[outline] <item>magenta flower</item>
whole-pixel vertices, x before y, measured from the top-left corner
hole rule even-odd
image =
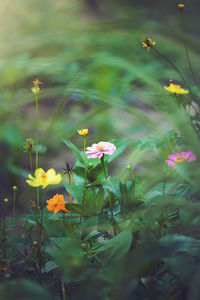
[[[183,152],[179,153],[171,154],[167,157],[171,160],[168,160],[166,161],[168,165],[172,166],[174,168],[176,164],[180,164],[185,162],[186,161],[190,162],[193,161],[197,160],[197,158],[195,154],[192,154],[192,152]]]
[[[116,150],[116,149],[115,145],[109,142],[99,142],[98,144],[94,144],[90,147],[87,147],[86,152],[88,154],[88,158],[97,158],[101,159],[104,154],[107,155],[112,155]]]

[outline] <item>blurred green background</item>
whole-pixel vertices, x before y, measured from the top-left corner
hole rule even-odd
[[[140,0],[135,1],[105,0],[66,0],[46,1],[8,0],[0,3],[0,70],[1,74],[0,91],[0,165],[0,198],[11,197],[13,184],[19,186],[20,201],[27,197],[28,191],[23,189],[26,175],[30,172],[28,155],[24,152],[25,138],[36,138],[35,121],[35,98],[31,91],[32,81],[37,77],[43,82],[39,96],[40,132],[39,142],[41,149],[39,164],[45,170],[52,167],[61,172],[66,160],[73,166],[74,157],[60,139],[65,138],[69,139],[81,148],[83,140],[77,133],[77,129],[89,128],[88,145],[94,142],[116,138],[131,139],[130,149],[114,165],[112,171],[117,175],[125,169],[127,164],[136,166],[143,153],[134,147],[134,143],[139,139],[157,134],[162,136],[164,131],[172,129],[166,114],[159,111],[158,101],[166,94],[162,87],[170,79],[180,80],[175,71],[162,59],[142,48],[141,41],[147,35],[156,41],[158,49],[175,63],[183,73],[188,82],[192,86],[191,76],[186,62],[180,29],[179,14],[177,7],[178,1]],[[198,38],[199,30],[198,22],[199,2],[189,0],[185,2],[184,16],[186,33],[195,74],[199,75],[198,63],[200,42]],[[140,167],[135,170],[140,173],[144,169]]]

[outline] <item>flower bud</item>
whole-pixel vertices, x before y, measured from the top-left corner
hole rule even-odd
[[[33,82],[33,87],[31,89],[34,94],[37,95],[40,91],[39,85],[43,83],[41,82],[37,79],[34,81]]]
[[[27,143],[24,147],[26,152],[32,152],[33,150],[33,141],[30,139],[26,139]]]
[[[33,243],[34,246],[37,246],[38,244],[37,240],[36,242],[35,240]]]
[[[129,163],[126,167],[127,170],[130,171],[132,170],[132,167]]]
[[[18,187],[17,186],[13,186],[13,191],[17,191]]]
[[[4,203],[8,203],[8,199],[6,197],[4,200]]]
[[[82,242],[81,244],[81,248],[86,251],[88,247],[87,248],[87,243],[86,242]]]
[[[88,167],[91,168],[93,167],[93,164],[90,162],[89,161]]]
[[[38,94],[40,91],[40,90],[39,86],[34,86],[36,87],[32,87],[31,90],[34,94]]]

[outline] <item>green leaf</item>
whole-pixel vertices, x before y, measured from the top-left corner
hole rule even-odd
[[[126,230],[122,232],[121,232],[116,236],[109,240],[104,240],[100,242],[91,248],[90,255],[90,257],[98,255],[103,252],[107,251],[107,255],[105,252],[105,257],[103,258],[107,260],[112,259],[118,259],[128,252],[132,243],[132,233],[130,230]]]
[[[73,151],[73,152],[81,163],[84,164],[84,160],[81,153],[77,147],[68,140],[64,139],[61,140]]]
[[[15,299],[24,300],[34,300],[36,299],[49,300],[53,299],[50,294],[39,285],[32,281],[30,281],[23,279],[19,279],[21,280],[13,280],[9,282],[4,282],[4,283],[0,285],[0,299],[5,300],[17,300]]]
[[[48,261],[45,263],[44,272],[48,273],[53,270],[59,267],[54,263],[56,262],[53,261]]]
[[[110,140],[109,142],[114,144],[116,146],[116,150],[113,154],[108,156],[109,155],[105,156],[105,161],[109,163],[117,157],[124,152],[128,145],[130,141],[131,140],[126,140],[112,139],[114,140]]]

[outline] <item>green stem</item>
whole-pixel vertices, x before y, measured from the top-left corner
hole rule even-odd
[[[38,102],[38,96],[36,93],[36,170],[38,167],[38,147],[39,131],[39,117]]]
[[[39,248],[38,246],[39,252],[39,260],[40,274],[41,276],[42,264],[42,250],[41,252],[42,244],[42,239],[43,223],[44,208],[45,192],[44,190],[43,193],[43,194],[41,206],[41,211],[40,226],[39,241]]]
[[[86,189],[87,179],[87,164],[86,149],[86,136],[84,136],[84,159],[85,169],[84,184],[83,196],[82,205],[82,209],[80,219],[80,223],[81,223],[83,215],[83,211],[85,202]]]
[[[64,277],[62,274],[61,279],[62,290],[63,300],[67,300],[65,287],[64,282]]]
[[[13,194],[13,218],[15,218],[16,214],[16,192],[14,189]]]
[[[29,153],[30,167],[31,173],[33,176],[33,172],[32,161],[32,156],[30,151]]]
[[[157,49],[153,48],[153,49],[156,53],[158,55],[169,63],[172,67],[179,75],[183,82],[186,87],[187,85],[187,87],[190,91],[190,88],[187,83],[186,81],[179,70],[175,65],[175,64],[170,61],[167,57],[160,53]]]
[[[69,171],[68,174],[69,182],[70,196],[70,204],[72,204],[72,195],[71,180],[71,175]],[[70,213],[71,219],[70,217],[71,220],[71,224],[72,230],[73,232],[73,219],[71,210],[70,209]]]
[[[6,239],[6,217],[7,203],[4,202],[3,211],[3,258],[5,259],[7,258],[7,254]]]
[[[113,227],[114,236],[116,236],[117,233],[116,230],[113,211],[112,205],[111,194],[109,188],[108,190],[108,195],[110,208],[111,214],[112,225]],[[101,159],[102,164],[104,172],[105,179],[108,181],[109,181],[108,178],[106,171],[104,160],[104,153]]]
[[[38,167],[38,148],[39,132],[39,116],[38,101],[38,96],[36,93],[36,170]],[[37,199],[38,211],[39,209],[39,189],[37,186]]]

